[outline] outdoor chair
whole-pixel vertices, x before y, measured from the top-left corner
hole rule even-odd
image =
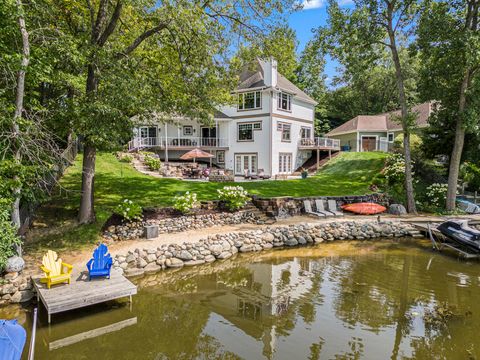
[[[60,259],[55,251],[49,250],[48,249],[47,253],[43,256],[41,269],[45,275],[40,281],[47,284],[47,288],[50,289],[52,284],[53,285],[67,282],[69,285],[71,280],[72,265],[65,263]]]
[[[328,211],[324,208],[324,201],[321,199],[317,199],[315,200],[316,212],[326,215],[324,216],[327,217],[331,217],[336,215],[332,212]]]
[[[266,174],[265,175],[264,169],[258,169],[258,177],[261,179],[265,180],[270,179],[271,176]]]
[[[337,208],[337,204],[335,200],[331,199],[332,200],[328,200],[328,211],[332,212],[335,216],[344,216],[343,212],[341,211]]]
[[[311,204],[309,200],[304,200],[304,203],[305,213],[310,215],[314,215],[318,217],[326,217],[326,215],[321,213],[315,212],[312,209]]]
[[[93,256],[87,263],[87,267],[89,275],[89,281],[93,277],[105,277],[110,278],[110,272],[112,264],[112,260],[111,256],[108,252],[107,245],[101,244],[93,251]]]

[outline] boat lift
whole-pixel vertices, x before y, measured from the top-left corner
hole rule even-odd
[[[441,252],[443,249],[447,248],[457,253],[457,254],[465,259],[480,259],[480,254],[471,252],[467,249],[458,244],[453,242],[440,232],[435,225],[430,222],[428,222],[426,226],[422,223],[413,223],[412,225],[416,227],[419,230],[425,232],[427,236],[430,240],[432,244],[433,249]]]

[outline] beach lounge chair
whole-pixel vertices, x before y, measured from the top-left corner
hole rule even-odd
[[[60,259],[55,251],[48,250],[46,254],[43,256],[41,269],[44,273],[46,277],[41,278],[41,282],[46,283],[49,290],[52,285],[66,282],[70,284],[71,277],[71,273],[73,268],[72,265],[65,263]]]
[[[323,214],[327,217],[332,217],[336,215],[332,212],[325,210],[324,205],[324,201],[321,199],[317,199],[315,200],[316,210],[317,212]]]
[[[89,260],[87,264],[87,268],[89,273],[89,281],[93,277],[105,277],[110,278],[110,271],[112,264],[112,260],[111,256],[108,252],[107,245],[101,244],[93,251],[93,257]]]
[[[328,200],[328,211],[332,212],[335,216],[344,216],[343,212],[339,211],[337,207],[337,204],[335,200],[331,199],[332,200]]]
[[[311,204],[309,200],[304,200],[304,206],[306,215],[307,214],[314,215],[320,217],[326,217],[326,215],[318,212],[314,212],[312,209]]]

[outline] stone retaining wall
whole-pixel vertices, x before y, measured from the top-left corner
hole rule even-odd
[[[300,198],[288,197],[262,198],[254,196],[252,200],[253,204],[260,210],[264,212],[269,216],[279,218],[298,215],[304,211],[303,200],[325,199],[332,199],[337,201],[338,206],[349,203],[364,202],[374,202],[388,207],[389,203],[388,197],[384,194],[378,193],[373,194],[357,196],[341,196],[335,197],[331,196],[325,197],[304,197]]]
[[[103,236],[107,239],[120,240],[125,240],[139,238],[143,236],[145,226],[150,225],[157,225],[159,229],[159,234],[170,233],[175,233],[194,229],[198,229],[216,226],[231,225],[243,223],[250,223],[259,224],[259,219],[255,213],[247,210],[233,213],[225,212],[200,215],[191,215],[139,222],[134,222],[121,225],[111,226],[105,231]]]
[[[277,227],[268,227],[258,230],[214,235],[194,243],[184,243],[180,245],[163,245],[155,249],[142,249],[138,248],[125,254],[116,256],[114,260],[114,267],[123,270],[126,276],[139,276],[151,273],[155,273],[163,269],[199,265],[229,258],[239,252],[246,252],[267,250],[278,247],[316,244],[328,241],[354,239],[362,240],[369,239],[391,237],[420,236],[419,232],[413,229],[410,225],[398,222],[356,221],[344,221],[315,224],[306,224]]]
[[[30,301],[34,297],[33,286],[30,276],[31,275],[24,272],[11,272],[0,278],[0,306],[10,303],[17,303]]]

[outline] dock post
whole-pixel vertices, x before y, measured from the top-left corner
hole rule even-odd
[[[317,165],[316,163],[317,172],[319,169],[320,155],[320,151],[318,147],[317,149]]]
[[[48,324],[52,323],[51,322],[51,315],[49,311],[48,313]]]

